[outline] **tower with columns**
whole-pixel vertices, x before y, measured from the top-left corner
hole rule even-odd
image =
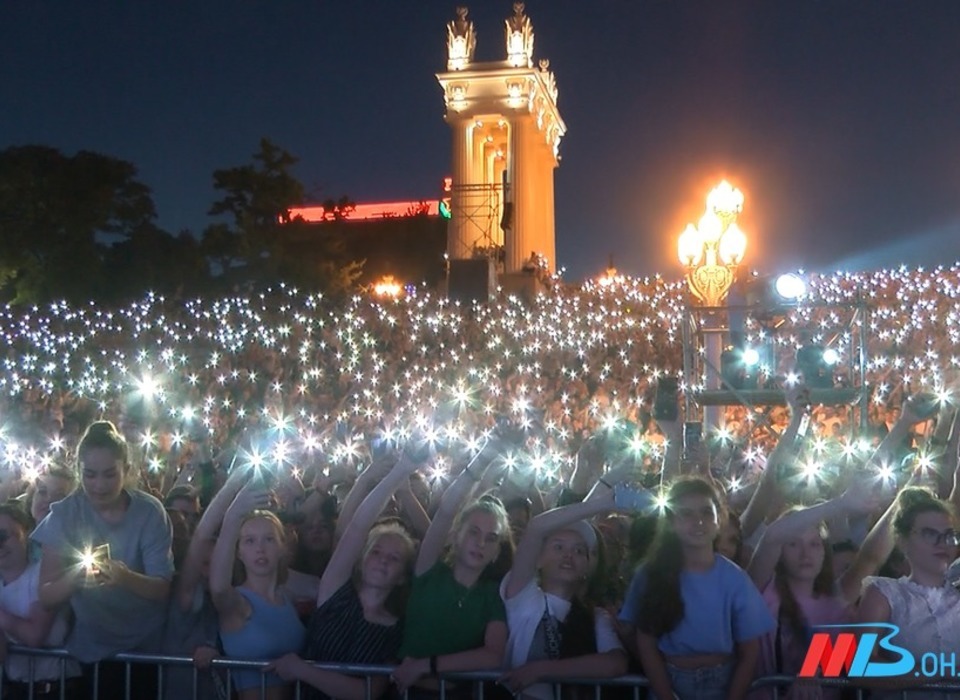
[[[451,213],[447,250],[450,260],[468,259],[504,250],[504,272],[513,274],[529,267],[534,256],[553,273],[556,264],[555,245],[553,169],[559,164],[559,143],[566,130],[558,110],[556,80],[547,60],[533,61],[534,32],[522,2],[514,2],[514,15],[506,20],[505,43],[506,57],[503,61],[475,62],[476,33],[466,7],[457,8],[457,19],[447,25],[448,71],[436,75],[444,94],[447,122],[453,131]]]

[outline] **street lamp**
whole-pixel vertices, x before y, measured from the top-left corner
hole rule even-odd
[[[695,228],[690,223],[678,239],[678,253],[680,261],[687,269],[687,280],[692,293],[704,305],[710,307],[720,306],[733,283],[736,269],[744,257],[747,241],[745,234],[736,224],[736,220],[743,207],[743,194],[724,180],[708,194],[706,205],[706,210]]]

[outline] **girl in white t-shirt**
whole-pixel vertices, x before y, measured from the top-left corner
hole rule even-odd
[[[581,678],[612,678],[627,673],[627,657],[617,637],[612,619],[604,610],[590,606],[581,598],[589,577],[596,567],[598,539],[595,530],[583,518],[608,512],[614,509],[613,490],[606,486],[606,492],[591,500],[547,511],[531,520],[517,549],[512,568],[501,583],[500,592],[505,604],[510,632],[507,644],[507,666],[511,669],[499,680],[510,692],[541,700],[551,700],[554,696],[550,684],[541,683],[544,679]]]

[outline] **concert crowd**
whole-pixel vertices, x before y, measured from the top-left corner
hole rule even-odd
[[[417,700],[440,698],[440,677],[461,672],[493,671],[484,693],[549,700],[556,682],[642,675],[650,697],[773,698],[773,686],[750,688],[758,677],[786,676],[778,691],[798,700],[842,697],[847,691],[824,684],[808,650],[822,625],[897,625],[896,643],[917,658],[960,648],[960,598],[952,565],[960,552],[956,388],[959,268],[815,276],[799,305],[766,309],[741,321],[742,342],[767,349],[757,388],[775,389],[786,404],[739,401],[715,410],[703,429],[697,397],[709,380],[683,373],[688,315],[681,285],[658,278],[556,287],[533,302],[505,299],[469,309],[415,288],[390,300],[362,294],[338,303],[282,286],[258,294],[211,300],[167,300],[154,295],[112,310],[62,305],[0,312],[0,333],[7,347],[0,369],[0,601],[5,697],[193,697],[256,698],[292,698],[295,682],[306,697],[358,700],[406,692]],[[850,679],[878,698],[909,689],[911,698],[946,697],[910,670],[887,679]],[[196,670],[170,666],[159,681],[155,665],[110,661],[121,652],[191,657]],[[839,359],[814,381],[797,361],[809,346],[832,349]],[[312,663],[393,666],[373,679],[315,667]],[[215,658],[264,661],[265,667],[230,671],[229,684]],[[25,656],[8,646],[66,649],[70,660]],[[476,696],[475,683],[453,679],[442,692],[455,700]]]

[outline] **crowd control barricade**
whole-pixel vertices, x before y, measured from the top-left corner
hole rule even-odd
[[[157,700],[167,698],[170,669],[188,670],[192,688],[188,695],[177,695],[176,700],[231,700],[234,688],[233,674],[238,671],[263,671],[268,661],[249,661],[225,658],[214,659],[209,670],[197,670],[191,657],[174,655],[126,653],[109,658],[125,665],[125,692],[122,698],[104,697],[99,692],[93,700],[152,700],[131,695],[131,670],[134,665],[154,666],[157,676]],[[10,645],[7,656],[20,655],[28,658],[31,680],[18,686],[16,697],[28,700],[72,700],[78,697],[67,692],[66,664],[73,658],[63,649],[39,649]],[[644,700],[649,683],[644,676],[633,675],[610,679],[567,679],[554,684],[554,700],[563,700],[562,689],[578,687],[577,700],[600,700],[605,689],[615,692],[618,700]],[[447,685],[455,683],[460,690],[467,684],[472,684],[473,700],[493,700],[492,695],[502,696],[507,691],[491,692],[503,671],[478,672],[445,674],[439,679],[438,700],[453,700],[454,692],[447,693]],[[373,678],[390,676],[395,667],[387,665],[318,664],[314,667],[364,679],[366,683],[366,700],[371,700]],[[766,676],[753,681],[752,689],[770,689],[771,700],[783,700],[797,678],[789,676]],[[909,700],[916,692],[941,693],[940,698],[952,697],[960,700],[960,683],[929,682],[898,693],[905,700]],[[58,680],[32,678],[34,666],[37,658],[51,658],[59,661],[60,676]],[[825,687],[847,688],[856,693],[857,700],[868,700],[868,690],[841,679],[818,679],[817,683]],[[213,690],[200,691],[202,674],[211,674]],[[301,700],[306,689],[297,683],[291,696],[296,700]],[[6,677],[0,691],[0,700],[6,700],[10,695]],[[264,698],[266,686],[265,677],[261,680],[260,697]],[[883,696],[897,695],[898,691],[882,690]],[[462,690],[455,696],[460,699],[465,695]]]

